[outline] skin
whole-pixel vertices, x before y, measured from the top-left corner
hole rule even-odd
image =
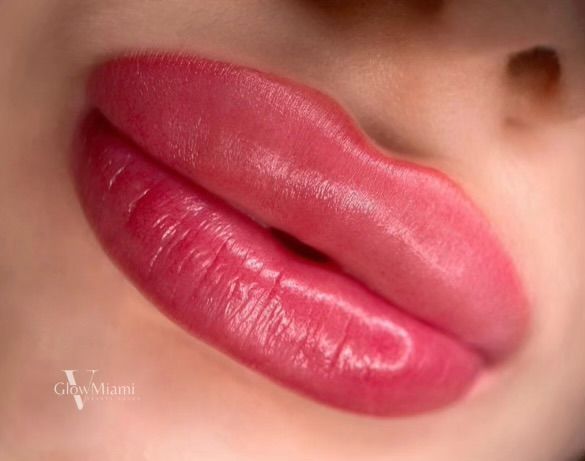
[[[0,3],[0,323],[0,421],[0,450],[11,459],[81,459],[342,460],[365,459],[510,461],[565,461],[585,450],[585,308],[585,204],[585,9],[578,0],[565,0],[364,2],[313,0],[244,1],[166,0],[13,0]],[[96,242],[80,210],[69,172],[70,139],[83,107],[84,80],[91,68],[106,58],[128,50],[153,48],[189,52],[263,69],[312,85],[338,99],[379,146],[400,146],[403,158],[440,169],[460,183],[486,213],[518,266],[533,306],[532,331],[522,349],[501,367],[494,379],[467,399],[442,411],[407,419],[370,419],[330,409],[297,395],[244,368],[189,336],[155,310],[110,262]],[[79,413],[71,398],[58,398],[53,392],[54,383],[64,379],[62,369],[100,369],[100,378],[113,383],[134,383],[140,400],[91,402]],[[541,44],[557,51],[559,62],[547,54],[519,54]]]

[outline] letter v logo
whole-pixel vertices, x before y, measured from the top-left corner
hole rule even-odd
[[[82,396],[81,387],[77,385],[75,377],[75,372],[78,370],[63,370],[66,376],[67,381],[70,386],[75,386],[79,391],[72,394],[74,400],[76,405],[77,409],[81,411],[84,407],[84,405],[87,395],[91,390],[91,388],[95,374],[99,370],[86,370],[91,373],[89,384],[86,389],[85,387],[86,392],[83,392],[83,398]]]

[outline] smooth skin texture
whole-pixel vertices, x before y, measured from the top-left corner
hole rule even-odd
[[[311,460],[396,459],[405,460],[565,461],[585,449],[585,280],[585,85],[585,8],[580,0],[371,1],[281,0],[261,1],[143,0],[6,0],[0,4],[0,256],[0,336],[1,340],[0,451],[2,459],[112,459]],[[71,134],[84,107],[84,81],[93,67],[109,57],[135,49],[158,49],[188,52],[258,68],[312,85],[339,100],[380,148],[399,146],[407,160],[440,169],[459,183],[490,218],[518,266],[532,302],[533,328],[522,350],[508,361],[496,379],[465,401],[446,410],[409,419],[370,419],[336,411],[291,393],[194,340],[151,307],[102,252],[81,213],[69,171]],[[52,389],[66,368],[99,368],[102,380],[134,383],[140,400],[91,402],[79,412],[70,398],[57,398]]]

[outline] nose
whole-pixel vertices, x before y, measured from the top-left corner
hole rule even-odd
[[[336,56],[325,87],[346,104],[363,128],[378,144],[422,156],[429,153],[453,156],[453,139],[460,141],[462,155],[478,143],[486,145],[493,133],[486,129],[484,138],[461,127],[478,126],[536,126],[582,116],[585,112],[585,18],[585,11],[578,11],[580,2],[561,0],[554,2],[543,0],[478,0],[471,2],[464,0],[373,0],[369,2],[346,0],[297,0],[309,14],[319,18],[318,24],[327,30],[326,37],[334,37]]]

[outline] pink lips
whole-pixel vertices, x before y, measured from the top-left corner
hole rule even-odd
[[[161,309],[190,332],[272,378],[321,401],[352,411],[378,415],[399,415],[431,410],[462,397],[488,362],[503,360],[518,347],[529,323],[527,304],[516,270],[482,214],[455,184],[439,172],[387,157],[370,144],[347,115],[332,100],[310,88],[253,70],[198,58],[143,56],[117,59],[98,68],[90,80],[89,99],[95,109],[82,124],[76,151],[76,177],[84,210],[109,254]]]

